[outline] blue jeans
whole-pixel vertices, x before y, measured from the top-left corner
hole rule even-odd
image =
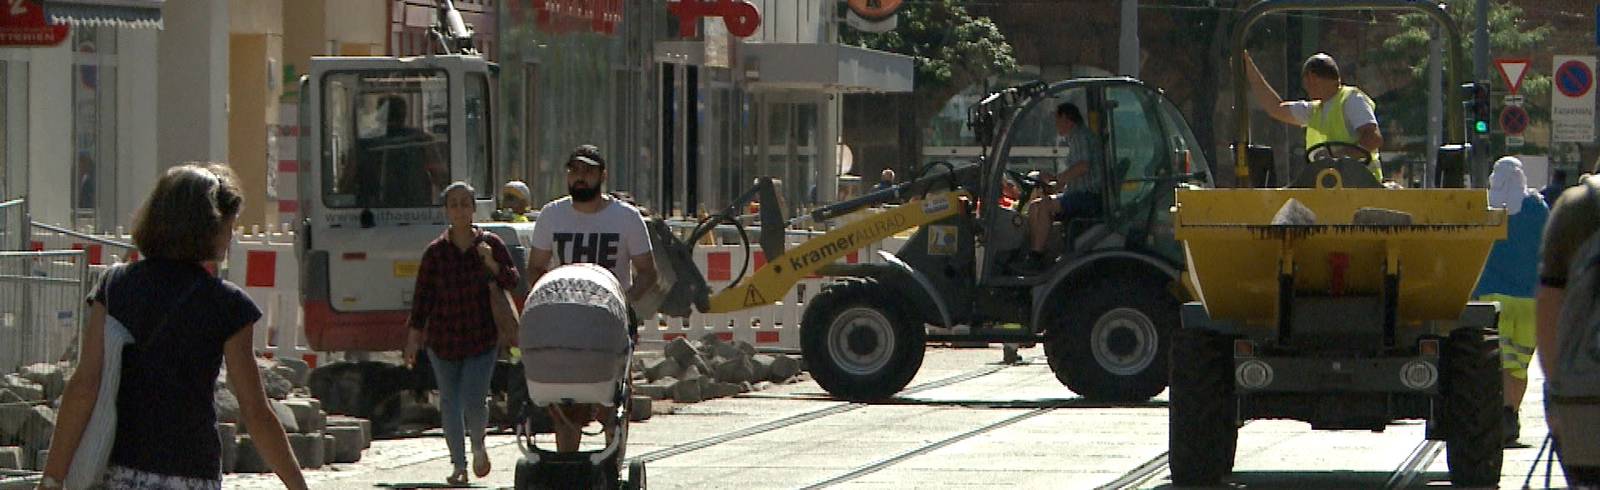
[[[444,433],[452,464],[456,470],[465,469],[467,464],[463,441],[463,432],[469,430],[474,451],[484,448],[487,419],[487,405],[486,400],[496,360],[495,350],[491,349],[479,355],[458,360],[446,360],[439,357],[429,348],[428,353],[436,378],[440,394],[439,405]]]

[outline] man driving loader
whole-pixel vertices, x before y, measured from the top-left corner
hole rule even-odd
[[[1083,116],[1077,106],[1071,103],[1060,103],[1055,110],[1055,128],[1069,150],[1066,168],[1054,177],[1064,191],[1056,195],[1034,199],[1029,202],[1027,214],[1030,231],[1030,252],[1013,266],[1015,270],[1025,273],[1037,272],[1048,266],[1044,254],[1053,221],[1065,221],[1078,217],[1089,217],[1100,213],[1101,197],[1103,150],[1098,136],[1085,125]]]
[[[1248,68],[1251,94],[1271,117],[1285,123],[1306,128],[1306,145],[1308,149],[1325,142],[1352,144],[1366,150],[1370,154],[1369,168],[1375,178],[1381,182],[1383,178],[1378,153],[1383,141],[1375,114],[1375,102],[1357,87],[1343,84],[1338,66],[1334,58],[1325,53],[1314,54],[1304,62],[1301,73],[1304,87],[1311,100],[1284,101],[1266,81],[1247,50],[1242,57]]]

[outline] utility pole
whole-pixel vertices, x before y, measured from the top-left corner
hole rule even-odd
[[[1138,6],[1139,0],[1121,0],[1120,13],[1119,60],[1118,72],[1122,75],[1135,78],[1139,77],[1140,49],[1138,31],[1138,23],[1139,17]]]
[[[1489,68],[1490,61],[1488,24],[1489,8],[1489,0],[1476,0],[1475,5],[1476,27],[1473,45],[1474,81],[1485,82],[1490,81]],[[1486,135],[1482,135],[1475,138],[1471,164],[1470,178],[1473,187],[1486,187],[1490,154],[1489,154],[1491,138]]]

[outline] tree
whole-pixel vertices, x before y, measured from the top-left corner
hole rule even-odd
[[[990,18],[971,15],[964,0],[926,0],[906,3],[898,13],[898,28],[884,33],[869,33],[847,28],[841,30],[839,43],[912,56],[915,64],[914,92],[910,96],[910,111],[901,111],[900,160],[919,160],[921,130],[953,96],[972,84],[988,78],[1009,74],[1017,70],[1017,62],[1012,49],[996,24]]]
[[[1409,60],[1411,63],[1399,63],[1395,70],[1408,71],[1411,79],[1418,81],[1396,91],[1390,99],[1403,107],[1427,107],[1427,96],[1426,84],[1428,63],[1426,54],[1434,25],[1431,19],[1421,14],[1410,14],[1399,17],[1401,30],[1388,38],[1368,56],[1369,61],[1380,62],[1387,60]],[[1525,20],[1523,9],[1508,2],[1491,2],[1488,22],[1491,53],[1526,53],[1537,50],[1554,34],[1554,28],[1548,25],[1529,26]],[[1448,12],[1462,31],[1462,51],[1470,58],[1474,44],[1473,28],[1477,25],[1474,8],[1475,0],[1446,0]],[[1550,76],[1529,73],[1522,83],[1520,92],[1530,101],[1547,100],[1553,87]],[[1426,127],[1426,111],[1396,111],[1390,117],[1393,123],[1408,127]],[[1526,107],[1534,120],[1547,120],[1549,116],[1548,108],[1529,103]],[[1491,79],[1492,85],[1502,85],[1498,79]],[[1508,87],[1497,87],[1504,91]]]

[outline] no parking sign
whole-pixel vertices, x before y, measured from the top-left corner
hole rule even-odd
[[[1553,80],[1556,90],[1552,91],[1552,143],[1569,142],[1589,143],[1595,141],[1595,71],[1596,58],[1592,56],[1554,56],[1553,61]]]

